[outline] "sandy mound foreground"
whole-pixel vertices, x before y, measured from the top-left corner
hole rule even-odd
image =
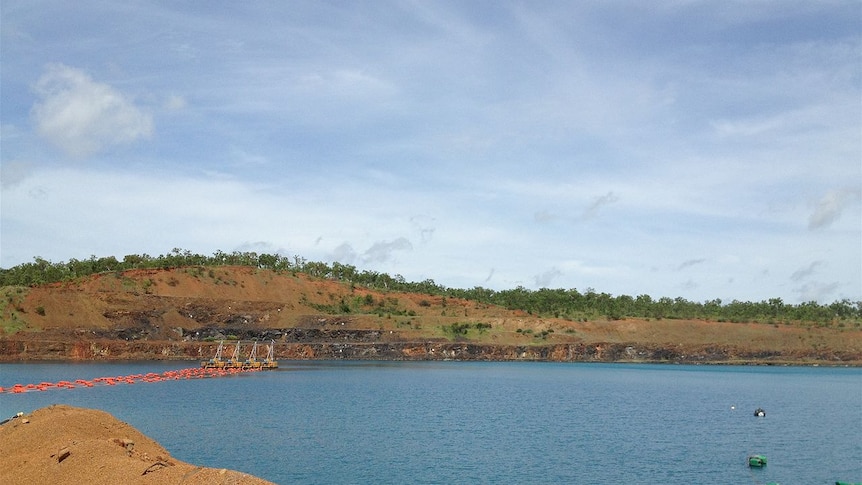
[[[260,485],[272,483],[250,475],[230,470],[199,467],[176,460],[160,445],[131,426],[118,420],[106,412],[63,405],[54,405],[14,419],[0,426],[0,483],[7,484],[214,484]]]

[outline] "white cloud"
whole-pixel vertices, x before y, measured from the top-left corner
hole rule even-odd
[[[87,157],[111,146],[125,144],[151,135],[153,128],[152,117],[134,105],[129,98],[107,84],[96,82],[82,70],[60,64],[49,65],[33,89],[40,98],[32,110],[32,116],[39,134],[67,154],[76,157]]]

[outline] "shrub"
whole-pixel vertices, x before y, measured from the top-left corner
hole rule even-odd
[[[444,333],[449,334],[456,337],[459,336],[465,336],[467,333],[471,325],[468,323],[452,323],[454,324],[442,326]]]

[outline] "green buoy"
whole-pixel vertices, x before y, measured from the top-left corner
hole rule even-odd
[[[748,462],[750,467],[757,467],[759,468],[767,465],[767,458],[762,455],[753,455],[748,457]]]

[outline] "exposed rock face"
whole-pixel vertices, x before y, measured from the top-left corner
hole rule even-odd
[[[129,425],[119,421],[106,412],[61,405],[55,405],[35,411],[25,419],[14,419],[0,426],[0,483],[21,485],[59,483],[172,485],[177,484],[219,484],[264,485],[272,483],[247,474],[229,470],[198,467],[172,458],[167,450]]]
[[[581,343],[534,345],[499,345],[444,341],[422,342],[383,342],[360,338],[353,339],[355,331],[332,335],[325,341],[317,340],[293,328],[276,341],[275,358],[290,360],[321,359],[346,360],[439,360],[590,362],[755,363],[819,362],[840,364],[862,360],[862,355],[829,351],[797,353],[753,351],[728,346],[682,347],[649,346],[630,343]],[[217,342],[188,342],[143,340],[137,341],[108,340],[104,339],[61,341],[28,341],[12,339],[0,339],[0,359],[21,361],[49,359],[62,360],[100,360],[149,359],[196,360],[209,358],[214,354]]]

